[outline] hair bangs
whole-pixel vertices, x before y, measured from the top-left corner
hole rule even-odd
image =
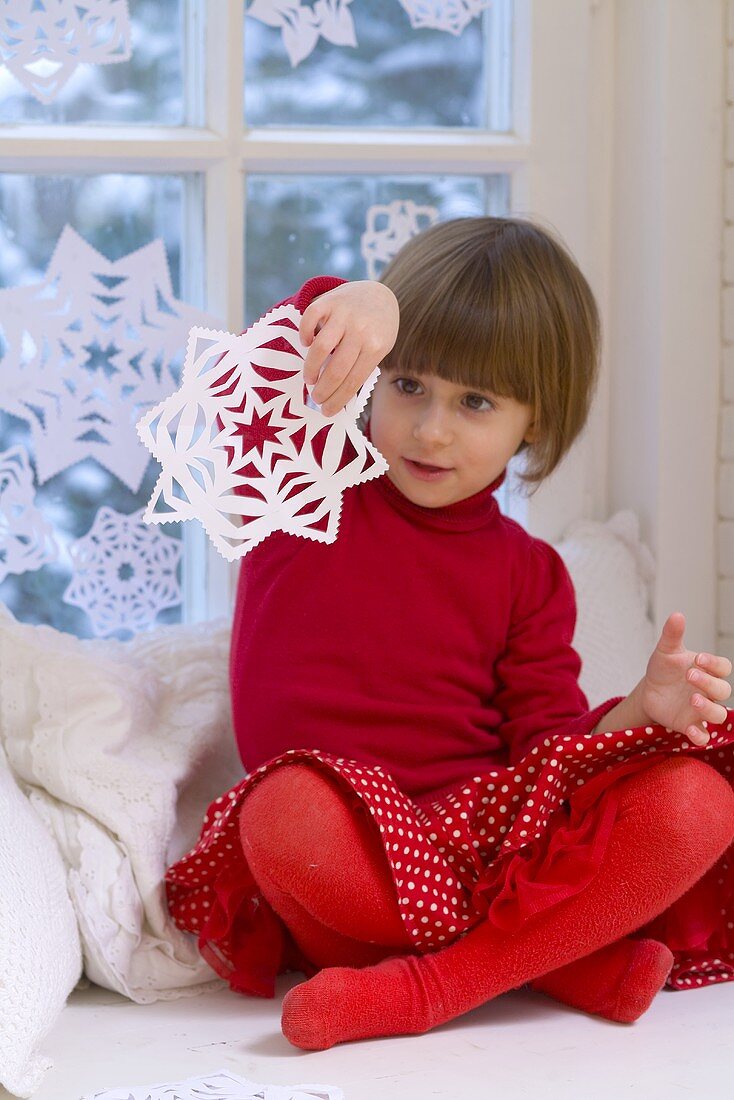
[[[510,397],[524,404],[532,404],[535,399],[532,383],[532,373],[527,370],[527,333],[518,333],[515,319],[487,289],[486,280],[471,279],[477,286],[460,288],[455,285],[453,293],[448,296],[443,286],[437,286],[420,300],[404,295],[397,343],[380,366],[389,373],[434,374],[446,381],[501,397]]]

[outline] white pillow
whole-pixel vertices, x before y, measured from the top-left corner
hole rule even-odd
[[[17,777],[34,788],[31,801],[55,835],[67,866],[69,893],[76,911],[83,945],[85,972],[92,980],[142,1003],[200,992],[222,984],[199,954],[193,937],[176,929],[166,907],[163,883],[165,869],[195,844],[207,805],[243,775],[231,728],[228,683],[229,624],[225,621],[162,628],[124,643],[113,640],[83,641],[48,627],[17,623],[8,611],[0,612],[0,736]]]
[[[565,532],[562,541],[554,545],[567,566],[576,590],[577,616],[574,645],[582,660],[580,684],[592,708],[612,696],[628,694],[645,673],[647,663],[657,640],[657,635],[648,611],[655,566],[650,550],[640,540],[638,519],[632,511],[620,511],[605,523],[587,520],[575,521]]]
[[[54,841],[17,786],[0,747],[0,1084],[16,1096],[27,1097],[37,1090],[52,1062],[36,1049],[54,1023],[81,974],[81,952],[75,915],[67,893],[64,865]]]

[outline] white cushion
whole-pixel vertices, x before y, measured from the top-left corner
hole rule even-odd
[[[199,954],[193,937],[176,929],[166,907],[163,883],[165,869],[195,844],[208,803],[243,775],[231,728],[228,683],[229,624],[224,621],[188,626],[168,626],[126,642],[77,639],[48,627],[17,623],[6,610],[0,614],[0,729],[11,766],[22,781],[33,786],[32,804],[56,836],[67,867],[69,892],[76,912],[83,943],[85,972],[92,980],[142,1003],[198,992],[222,984]]]
[[[52,1062],[36,1050],[53,1024],[81,975],[81,951],[74,912],[66,891],[65,868],[54,841],[15,782],[0,747],[0,1084],[17,1096],[28,1097],[37,1089]]]
[[[648,548],[640,541],[638,517],[631,511],[620,511],[605,523],[587,520],[576,521],[566,531],[562,540],[554,545],[567,566],[576,590],[577,616],[574,645],[582,660],[580,684],[592,708],[612,696],[628,694],[642,677],[657,640],[657,635],[649,613],[655,562]]]

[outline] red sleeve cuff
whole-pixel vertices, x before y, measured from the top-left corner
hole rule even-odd
[[[582,737],[591,733],[598,722],[614,707],[626,697],[620,696],[607,700],[593,709],[565,722],[555,728],[545,729],[523,746],[522,756],[518,757],[514,751],[510,751],[510,765],[516,765],[522,757],[528,755],[536,746],[542,746],[545,740],[563,736]]]
[[[564,735],[577,736],[582,736],[590,734],[596,725],[611,709],[624,700],[625,696],[619,696],[610,699],[600,704],[594,709],[571,721],[562,731]]]
[[[321,275],[307,280],[296,294],[278,303],[276,307],[287,304],[293,304],[299,312],[303,313],[306,309],[316,298],[346,282],[348,280],[326,275]]]

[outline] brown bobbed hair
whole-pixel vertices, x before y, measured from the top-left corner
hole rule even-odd
[[[528,450],[526,470],[517,474],[525,487],[537,487],[558,465],[586,423],[598,376],[600,329],[598,309],[588,283],[565,247],[547,230],[527,220],[496,217],[467,217],[440,223],[411,238],[390,263],[379,279],[395,293],[400,307],[400,326],[397,342],[380,367],[389,373],[436,374],[444,380],[514,399],[534,409],[535,441],[521,444],[518,453]]]

